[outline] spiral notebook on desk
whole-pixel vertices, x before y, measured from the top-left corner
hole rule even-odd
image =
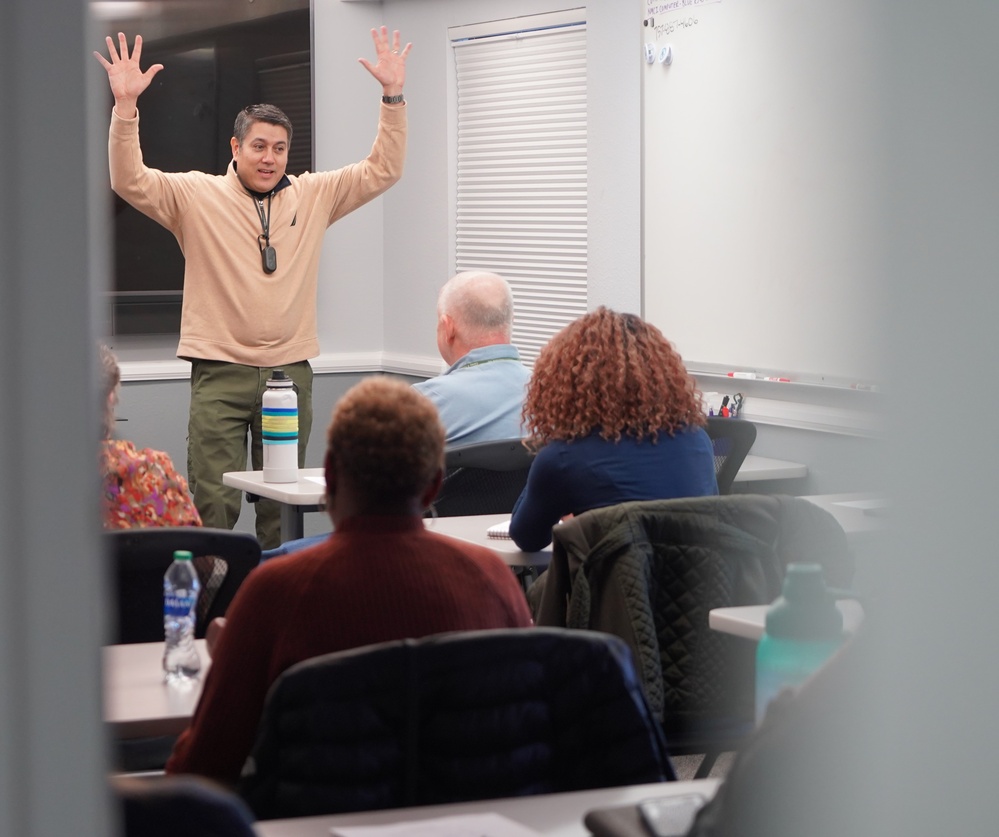
[[[506,520],[489,527],[487,530],[487,537],[499,539],[510,539],[509,528],[510,520]]]

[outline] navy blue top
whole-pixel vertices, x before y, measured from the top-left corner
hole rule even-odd
[[[662,432],[655,444],[625,436],[618,443],[602,439],[596,434],[570,442],[554,441],[539,450],[531,466],[526,486],[514,508],[509,530],[512,539],[524,551],[537,551],[550,544],[552,527],[564,516],[629,501],[717,495],[712,442],[704,429],[699,427],[679,431],[672,437]]]

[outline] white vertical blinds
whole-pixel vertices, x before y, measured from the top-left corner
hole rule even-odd
[[[500,34],[452,40],[457,86],[456,270],[496,270],[511,283],[515,303],[514,341],[526,362],[531,364],[546,341],[563,326],[587,311],[587,135],[586,38],[585,21],[538,29],[538,17],[523,19],[525,31],[511,31],[511,21],[495,22]]]

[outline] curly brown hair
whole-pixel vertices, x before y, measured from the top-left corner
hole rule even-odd
[[[626,435],[655,442],[662,431],[672,436],[679,428],[706,425],[700,390],[687,371],[678,352],[656,327],[634,314],[619,313],[602,306],[567,325],[546,344],[535,363],[527,391],[523,415],[530,446],[536,449],[551,441],[580,439],[596,431],[603,438],[615,441]]]
[[[375,376],[363,380],[348,391],[335,406],[327,435],[328,451],[337,474],[347,477],[356,491],[370,501],[398,502],[419,496],[433,480],[443,464],[445,430],[433,403],[406,383],[386,376]]]

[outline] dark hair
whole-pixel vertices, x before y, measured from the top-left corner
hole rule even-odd
[[[523,417],[532,448],[537,448],[552,440],[574,440],[598,432],[603,439],[617,440],[625,435],[655,441],[661,431],[670,434],[685,426],[706,424],[701,395],[674,347],[657,328],[635,315],[617,313],[602,306],[567,325],[546,344],[535,363],[526,396]]]
[[[276,106],[269,104],[254,104],[246,107],[240,111],[235,120],[233,132],[236,139],[241,145],[252,125],[257,122],[263,122],[283,127],[287,130],[289,146],[292,138],[292,123],[286,114]]]
[[[362,381],[350,389],[335,406],[327,435],[328,449],[336,473],[346,476],[357,492],[370,501],[396,502],[419,497],[434,479],[443,462],[445,431],[433,403],[406,383],[386,376],[375,376]]]

